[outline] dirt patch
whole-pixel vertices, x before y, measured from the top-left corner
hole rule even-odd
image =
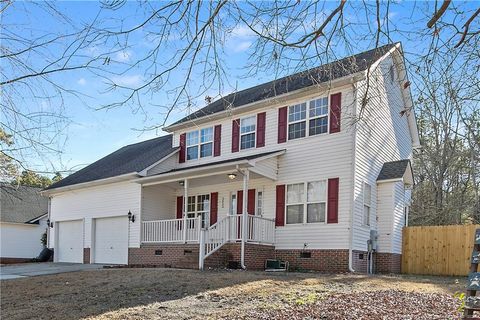
[[[419,314],[428,315],[428,301],[435,301],[436,311],[445,318],[455,316],[459,302],[453,298],[454,292],[464,290],[465,278],[394,276],[368,276],[345,274],[330,275],[311,273],[274,273],[234,271],[206,271],[163,269],[105,269],[3,281],[1,283],[1,315],[3,319],[203,319],[283,318],[288,314],[297,314],[299,318],[349,319],[352,313],[347,310],[343,314],[338,310],[329,309],[335,298],[337,303],[354,308],[362,306],[372,306],[380,319],[393,315],[391,302],[396,302],[401,313],[402,319],[417,318]],[[405,301],[411,301],[412,309],[402,307]],[[436,314],[430,313],[430,318],[436,318]]]

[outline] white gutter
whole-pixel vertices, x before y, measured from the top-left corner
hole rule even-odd
[[[238,165],[249,165],[249,160],[241,160],[235,161],[215,165],[207,166],[207,165],[200,167],[189,168],[182,170],[178,170],[157,175],[150,176],[139,178],[132,181],[141,184],[146,183],[151,181],[160,180],[162,183],[167,181],[161,181],[165,178],[174,177],[183,174],[188,174],[192,172],[199,171],[203,169],[207,170],[214,169],[220,169],[226,167]],[[194,177],[188,177],[191,178],[196,178]]]
[[[101,185],[111,183],[130,180],[130,178],[136,177],[139,175],[136,171],[135,172],[129,173],[117,176],[96,180],[61,187],[40,191],[40,194],[45,196],[52,195],[58,193],[89,187]]]

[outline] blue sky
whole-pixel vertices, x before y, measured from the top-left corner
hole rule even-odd
[[[89,72],[76,71],[57,75],[55,78],[67,87],[75,89],[85,95],[82,100],[68,95],[64,96],[65,113],[71,120],[70,125],[64,129],[65,144],[60,158],[56,157],[46,160],[32,157],[28,162],[41,171],[46,166],[47,170],[73,168],[77,169],[98,159],[125,145],[155,137],[164,134],[161,130],[141,131],[144,127],[157,124],[163,121],[164,111],[159,105],[172,98],[167,92],[160,91],[151,96],[151,103],[146,104],[144,112],[136,110],[134,105],[115,109],[95,111],[95,109],[111,101],[121,99],[121,92],[105,92],[105,80]],[[221,94],[226,94],[235,88],[242,89],[273,79],[275,75],[271,72],[262,73],[250,78],[244,78],[245,71],[243,67],[248,63],[249,51],[253,42],[252,33],[245,27],[239,26],[226,39],[224,57],[230,82]],[[13,8],[9,8],[3,19],[6,24],[15,22],[22,36],[31,37],[46,30],[61,32],[63,28],[69,28],[66,24],[48,18],[38,6],[23,3],[19,5],[14,4]],[[59,8],[78,23],[83,22],[87,23],[93,20],[99,11],[99,2],[63,2],[58,4]],[[420,7],[412,12],[416,5],[412,2],[401,2],[391,6],[389,14],[390,19],[397,22],[401,28],[408,29],[418,28],[424,25],[425,21],[419,21],[418,25],[402,24],[402,19],[420,20]],[[151,43],[140,36],[129,40],[132,46],[119,52],[112,53],[112,68],[133,61],[149,49]],[[139,84],[145,79],[142,70],[134,68],[126,74],[115,77],[116,82],[131,85]],[[402,33],[396,33],[394,41],[402,41],[405,51],[410,52],[421,51],[427,44],[417,41],[412,41]],[[114,16],[125,18],[127,24],[137,13],[138,7],[133,3],[127,3],[123,8],[113,12]],[[364,39],[358,42],[358,48],[368,49],[373,46],[374,39]],[[185,115],[187,110],[176,110],[166,123],[171,123]],[[175,39],[172,39],[171,47],[165,48],[165,55],[175,52]],[[363,17],[351,16],[351,11],[346,11],[347,19],[354,21]],[[338,56],[346,55],[350,49],[339,47]],[[84,51],[87,55],[101,49],[93,46]],[[32,108],[41,107],[42,101],[32,101]],[[203,99],[197,99],[198,106],[204,105]],[[219,92],[212,89],[211,96],[216,96]],[[468,5],[472,8],[478,3],[472,2]],[[168,80],[174,82],[182,80],[173,78]],[[374,25],[375,21],[373,17],[369,24]],[[388,39],[382,38],[382,44],[386,43]],[[29,9],[26,14],[21,8]],[[54,53],[61,48],[53,48]],[[193,80],[191,86],[197,85]],[[327,6],[335,4],[329,2]]]

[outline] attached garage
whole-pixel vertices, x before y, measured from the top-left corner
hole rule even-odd
[[[57,231],[56,262],[83,263],[83,237],[84,231],[83,224],[83,220],[75,220],[73,221],[67,221],[57,222]]]
[[[93,259],[93,263],[112,264],[128,264],[128,218],[124,216],[119,217],[99,218],[94,219],[94,228]]]

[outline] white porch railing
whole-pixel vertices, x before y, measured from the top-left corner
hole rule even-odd
[[[184,240],[188,242],[199,242],[199,237],[201,222],[198,218],[188,218],[186,221],[186,230],[185,235],[187,239],[184,239],[184,231],[183,226],[185,222],[183,219],[160,220],[152,221],[142,221],[142,243],[161,243],[184,242]]]
[[[252,242],[264,244],[274,244],[275,238],[274,240],[275,226],[275,220],[257,216],[252,215],[248,215],[247,226],[248,226],[247,239],[248,242]]]

